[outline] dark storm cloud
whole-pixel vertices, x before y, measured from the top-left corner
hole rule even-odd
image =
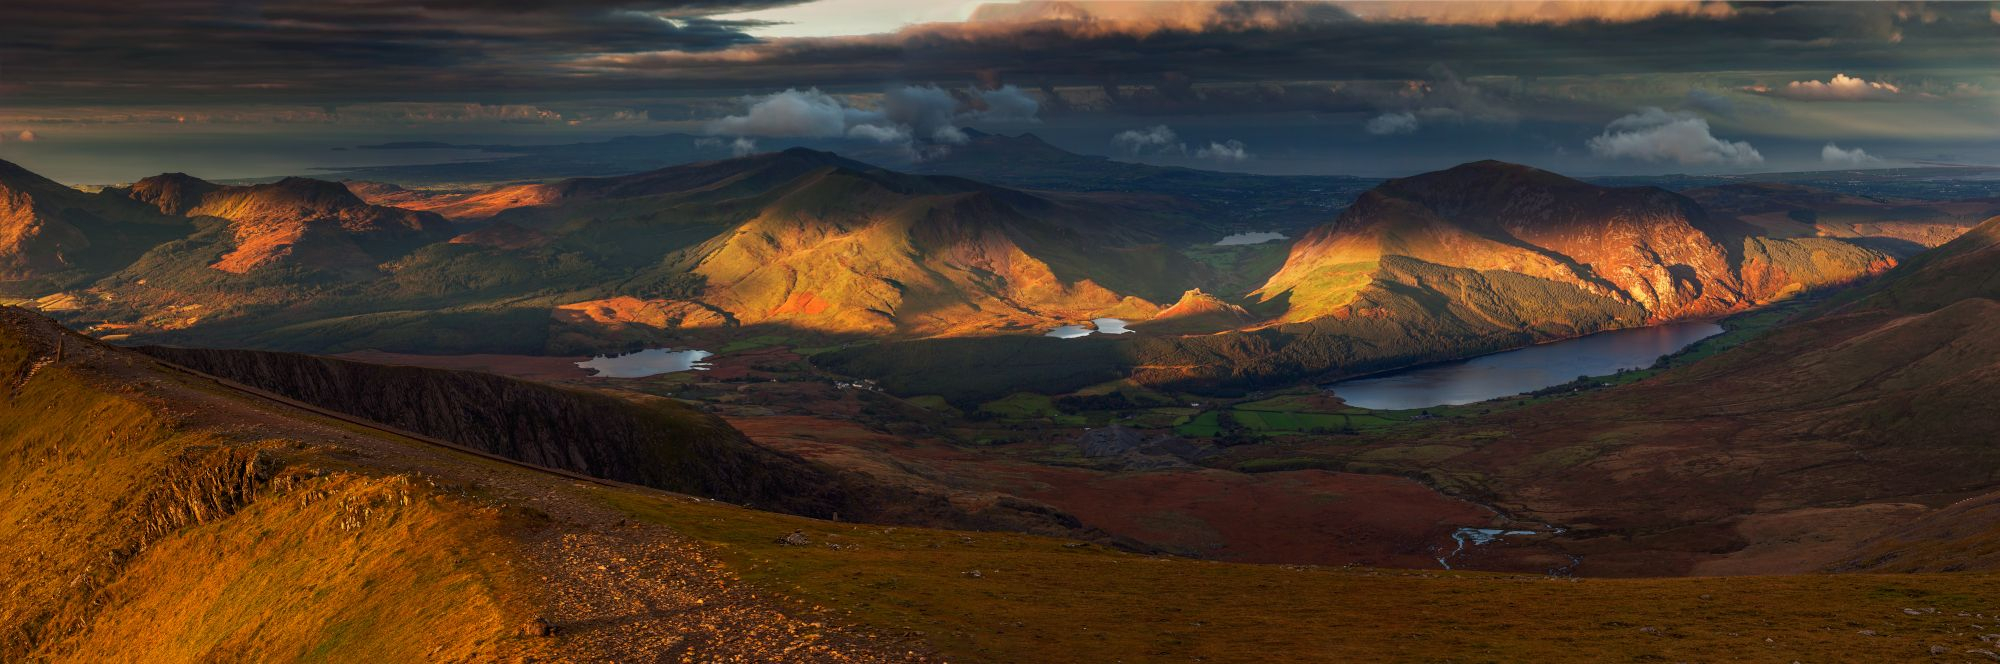
[[[1730,73],[1738,85],[1774,84],[1873,65],[1907,70],[1966,71],[2000,59],[2000,33],[1985,6],[1951,5],[1927,7],[1869,3],[1737,5],[1725,12],[1671,13],[1620,20],[1458,22],[1368,19],[1337,6],[1222,2],[1215,18],[1160,20],[1006,20],[916,26],[885,36],[780,39],[707,52],[620,53],[581,59],[577,71],[600,76],[640,76],[692,86],[786,87],[806,79],[819,86],[868,85],[882,80],[1006,82],[1033,88],[1091,85],[1103,88],[1102,103],[1121,112],[1160,114],[1276,110],[1417,112],[1423,107],[1352,86],[1355,82],[1399,80],[1451,84],[1432,69],[1441,62],[1490,95],[1502,79]],[[1046,94],[1055,113],[1074,104]],[[1348,81],[1347,89],[1301,82]],[[1585,3],[1553,3],[1558,7],[1602,7]],[[1477,96],[1441,109],[1478,103]]]
[[[511,0],[500,2],[453,0],[418,4],[375,0],[278,0],[263,2],[200,0],[150,0],[146,2],[79,0],[69,2],[0,2],[0,79],[8,82],[6,92],[15,102],[226,100],[232,97],[319,97],[337,101],[418,94],[490,95],[528,86],[573,87],[582,84],[556,67],[575,57],[666,49],[697,52],[749,43],[743,24],[705,19],[704,15],[787,4],[786,0]]]
[[[671,81],[679,90],[849,86],[875,88],[886,82],[1105,86],[1109,99],[1167,114],[1243,103],[1242,94],[1202,93],[1197,85],[1254,82],[1273,84],[1254,94],[1293,108],[1367,110],[1348,95],[1293,84],[1299,81],[1438,79],[1430,69],[1443,62],[1465,77],[1591,75],[1759,69],[1824,75],[1874,61],[1909,68],[1955,66],[2000,58],[2000,41],[1986,7],[1965,5],[1919,7],[1889,4],[1709,5],[1697,11],[1530,22],[1440,18],[1438,5],[1358,5],[1351,9],[1320,3],[1161,4],[1127,17],[1137,3],[1102,5],[1104,15],[1075,21],[1076,6],[1061,4],[996,5],[970,22],[916,26],[888,35],[757,40],[743,33],[751,24],[703,18],[723,13],[790,4],[796,0],[445,0],[416,4],[383,0],[154,1],[0,2],[0,91],[17,102],[224,101],[233,98],[316,98],[334,102],[432,97],[495,102],[569,93],[630,91]],[[1597,11],[1618,5],[1555,3],[1560,10]]]
[[[968,21],[913,26],[878,36],[758,39],[746,33],[760,24],[710,17],[791,3],[786,0],[439,0],[417,4],[384,0],[160,1],[139,3],[81,0],[74,2],[0,2],[0,96],[8,103],[0,118],[26,127],[91,117],[148,121],[396,122],[463,119],[545,123],[677,121],[694,125],[740,112],[739,98],[794,89],[867,96],[907,86],[1016,91],[992,103],[1033,106],[1045,120],[1088,114],[1133,117],[1128,127],[1183,122],[1182,117],[1298,112],[1375,141],[1414,141],[1454,128],[1558,123],[1587,128],[1567,140],[1574,147],[1610,120],[1647,106],[1702,111],[1721,126],[1773,117],[1797,99],[1762,93],[1840,74],[1894,81],[1903,94],[1875,105],[1975,99],[1996,86],[1989,63],[2000,60],[2000,28],[1985,5],[1820,4],[1618,3],[1031,3],[988,6]]]

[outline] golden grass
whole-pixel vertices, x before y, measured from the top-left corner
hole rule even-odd
[[[2000,613],[2000,575],[1819,575],[1764,577],[1569,580],[1538,576],[1232,564],[1138,556],[1039,537],[828,523],[678,499],[605,491],[603,498],[635,515],[707,541],[747,579],[810,603],[844,609],[852,619],[890,633],[919,632],[954,661],[1328,661],[1790,661],[1915,660],[1939,644],[1954,654],[1988,647],[1978,639]],[[773,539],[802,528],[814,544],[787,548]]]
[[[104,593],[105,608],[63,650],[73,661],[115,661],[130,653],[144,653],[148,661],[274,660],[354,662],[395,662],[456,659],[495,648],[490,640],[511,630],[498,584],[507,572],[485,552],[505,549],[499,513],[468,509],[453,499],[417,491],[403,476],[378,478],[342,474],[308,479],[300,486],[256,502],[229,519],[184,531],[153,547],[133,562]]]
[[[104,388],[57,365],[43,369],[0,400],[0,661],[159,662],[237,660],[369,661],[459,660],[494,652],[513,629],[502,609],[528,596],[495,552],[521,519],[456,495],[412,483],[404,476],[315,471],[276,459],[309,456],[282,441],[240,442],[177,426],[148,404]],[[27,366],[24,346],[0,338],[0,373],[11,382]]]

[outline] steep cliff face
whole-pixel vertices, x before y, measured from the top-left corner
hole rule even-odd
[[[953,505],[946,496],[910,493],[877,485],[864,476],[843,472],[755,445],[723,421],[669,399],[636,397],[632,400],[478,373],[372,364],[290,353],[146,347],[140,350],[165,361],[331,410],[532,464],[813,517],[972,528],[1000,528],[1056,534],[1076,532],[1081,526],[1073,517],[1017,499],[972,512]]]
[[[1382,258],[1396,256],[1447,268],[1515,273],[1572,287],[1586,298],[1639,307],[1652,322],[1720,314],[1743,309],[1798,290],[1852,280],[1893,266],[1893,257],[1847,242],[1769,237],[1755,226],[1711,217],[1695,201],[1656,188],[1603,188],[1535,169],[1497,162],[1477,162],[1438,172],[1390,181],[1365,194],[1335,222],[1315,230],[1296,243],[1285,265],[1255,295],[1266,300],[1288,298],[1285,321],[1304,321],[1331,316],[1371,315],[1368,307],[1356,305],[1371,290],[1426,286],[1398,281],[1381,270]]]
[[[483,374],[368,364],[299,354],[147,347],[145,353],[184,366],[323,407],[530,463],[639,484],[745,502],[763,502],[777,495],[761,474],[781,460],[763,458],[727,425],[678,403],[664,400],[643,404]]]

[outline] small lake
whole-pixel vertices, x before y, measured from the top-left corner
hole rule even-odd
[[[1046,333],[1045,336],[1068,339],[1088,336],[1094,333],[1109,334],[1124,334],[1132,332],[1127,327],[1126,321],[1114,318],[1098,318],[1093,320],[1088,324],[1080,324],[1064,325]]]
[[[1610,375],[1624,369],[1640,369],[1652,366],[1659,358],[1724,331],[1718,324],[1695,322],[1607,332],[1503,352],[1460,361],[1418,367],[1382,375],[1337,382],[1326,387],[1351,406],[1382,410],[1401,410],[1465,404],[1530,392],[1571,381],[1580,376]]]
[[[1288,238],[1283,233],[1275,232],[1243,232],[1229,235],[1216,242],[1214,246],[1231,246],[1260,244],[1266,242],[1281,240]]]
[[[594,370],[592,377],[611,378],[631,378],[694,370],[708,370],[711,366],[702,360],[714,355],[706,350],[675,350],[662,348],[645,350],[617,356],[597,356],[589,360],[575,363],[578,367]]]

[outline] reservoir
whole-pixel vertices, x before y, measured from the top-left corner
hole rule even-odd
[[[1487,355],[1466,360],[1422,366],[1391,373],[1333,383],[1327,387],[1351,406],[1381,410],[1401,410],[1465,404],[1525,393],[1569,382],[1581,376],[1609,375],[1624,369],[1648,368],[1660,358],[1724,331],[1719,325],[1702,321],[1606,332]]]
[[[619,378],[630,378],[693,370],[707,370],[710,366],[702,360],[714,354],[701,350],[674,350],[661,348],[644,350],[619,356],[598,356],[586,361],[575,363],[578,367],[594,370],[592,377]]]
[[[1095,318],[1088,325],[1080,324],[1064,325],[1048,332],[1044,336],[1068,339],[1085,337],[1094,333],[1111,335],[1131,333],[1131,330],[1126,327],[1127,323],[1123,319],[1109,318]]]

